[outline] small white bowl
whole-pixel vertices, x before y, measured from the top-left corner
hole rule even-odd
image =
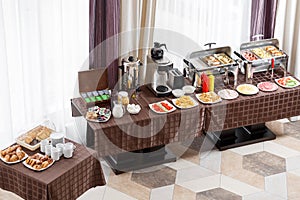
[[[141,109],[140,105],[130,104],[128,104],[127,107],[127,111],[131,114],[138,114],[139,113]]]
[[[172,94],[176,97],[178,98],[184,95],[186,93],[181,89],[174,89],[176,90],[172,90]]]
[[[190,94],[194,93],[195,89],[196,88],[190,85],[186,85],[188,86],[184,86],[182,89],[185,93],[186,94]]]

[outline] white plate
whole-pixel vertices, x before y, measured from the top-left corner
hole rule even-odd
[[[103,123],[109,121],[109,120],[111,117],[111,112],[109,109],[109,113],[105,115],[104,114],[105,120],[94,119],[90,119],[85,116],[86,120],[91,122],[95,122],[100,123],[98,122]],[[101,108],[97,106],[92,107],[88,108],[89,113],[90,112],[94,112],[93,111],[96,113],[100,111],[101,110],[105,109],[103,108]],[[97,109],[98,111],[96,111]]]
[[[292,76],[288,76],[283,78],[291,78],[291,79],[296,81],[297,84],[294,86],[289,86],[283,85],[278,82],[280,79],[275,79],[275,82],[280,86],[284,88],[292,88],[296,87],[300,85],[299,81],[292,77]]]
[[[207,102],[205,102],[201,100],[199,96],[202,94],[196,94],[196,98],[199,99],[197,100],[204,104],[214,104],[218,103],[222,101],[221,97],[220,96],[219,100],[212,102],[213,101]],[[214,91],[213,93],[216,95],[217,95]]]
[[[176,107],[170,103],[166,100],[163,101],[155,103],[149,104],[150,109],[154,112],[158,114],[164,114],[172,112],[176,110]],[[159,112],[153,109],[152,106],[155,104],[159,105],[159,104],[163,102],[166,103],[170,106],[173,107],[171,110],[162,112]]]
[[[221,89],[218,93],[219,96],[223,99],[227,100],[231,100],[235,99],[239,97],[239,95],[235,90],[227,89],[223,89],[222,91]]]
[[[12,162],[9,162],[5,161],[5,160],[1,155],[0,158],[4,163],[9,164],[14,164],[24,161],[26,159],[27,159],[28,156],[24,151],[25,155],[23,158],[23,159]]]
[[[268,92],[272,92],[277,90],[278,88],[279,87],[275,84],[271,82],[260,82],[262,83],[258,83],[257,86],[261,91]],[[260,86],[265,83],[270,83],[274,86],[273,89],[269,90],[270,89],[266,89]]]
[[[55,162],[55,160],[52,160],[54,161],[45,168],[39,169],[35,169],[30,165],[26,163],[26,161],[25,159],[22,163],[24,166],[34,171],[43,171],[47,169],[52,166]]]
[[[176,105],[176,101],[180,98],[172,99],[172,102],[177,108],[182,109],[189,109],[197,106],[198,104],[199,106],[198,102],[191,97],[190,96],[186,96],[191,99],[192,102],[193,100],[194,105],[186,108],[184,107],[182,107],[178,105]]]
[[[236,90],[240,93],[244,95],[254,95],[258,93],[259,91],[259,89],[255,86],[251,84],[242,84],[238,86],[237,86]],[[248,91],[244,91],[240,89],[243,87],[246,87],[244,86],[251,88],[252,89]]]

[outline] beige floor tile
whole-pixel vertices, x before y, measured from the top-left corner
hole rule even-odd
[[[108,186],[124,193],[137,199],[142,200],[149,200],[150,198],[150,194],[151,190],[146,187],[131,181],[130,179],[131,175],[131,173],[126,173],[118,175],[111,173],[107,184]]]
[[[264,142],[264,151],[266,151],[270,153],[278,156],[284,158],[299,156],[300,156],[300,152],[289,148],[285,146],[278,144],[277,143],[272,141],[267,141],[269,142]]]
[[[286,136],[279,136],[278,138],[278,135],[275,141],[274,139],[274,142],[281,145],[289,148],[300,152],[300,140],[296,139],[296,138],[285,135]]]
[[[185,200],[183,199],[191,200],[195,200],[196,198],[196,193],[188,189],[178,185],[175,185],[174,187],[173,200]]]
[[[288,198],[291,199],[299,199],[300,195],[300,176],[294,175],[296,174],[288,173],[287,174],[287,182]]]

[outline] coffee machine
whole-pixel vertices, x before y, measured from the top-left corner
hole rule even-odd
[[[156,96],[161,97],[170,95],[172,91],[172,89],[168,84],[169,75],[169,71],[173,69],[173,63],[165,56],[164,55],[164,51],[162,48],[163,46],[167,50],[166,44],[161,44],[157,42],[154,42],[154,46],[151,50],[151,55],[147,55],[147,62],[146,71],[145,82],[148,86],[153,92]]]
[[[140,85],[140,73],[142,64],[140,60],[138,58],[131,56],[130,56],[122,59],[122,64],[119,68],[119,79],[120,77],[119,85],[119,89],[121,90],[125,90],[138,89]]]

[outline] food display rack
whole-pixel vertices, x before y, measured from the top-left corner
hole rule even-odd
[[[225,73],[225,78],[224,82],[229,85],[229,81],[228,74],[229,72],[233,73],[234,77],[234,85],[236,88],[237,84],[237,80],[239,68],[239,63],[231,57],[231,47],[227,46],[224,47],[212,48],[206,50],[196,51],[191,53],[187,58],[183,60],[185,65],[184,70],[186,76],[192,81],[194,85],[196,74],[199,78],[200,77],[202,72],[210,73],[216,75],[221,73]],[[224,54],[232,60],[232,62],[227,64],[222,64],[222,62],[218,65],[212,66],[205,62],[203,58],[207,56],[213,56],[217,54]],[[210,45],[213,43],[209,43]]]
[[[253,77],[253,73],[263,72],[267,71],[272,68],[271,67],[272,61],[274,58],[274,67],[275,69],[282,68],[284,72],[284,76],[286,76],[288,64],[289,57],[284,51],[279,48],[279,41],[276,39],[267,39],[265,40],[259,40],[241,44],[240,49],[240,53],[234,52],[235,54],[243,60],[243,67],[241,67],[241,73],[246,74],[246,76],[250,79],[254,78]],[[269,58],[262,58],[250,50],[257,48],[263,48],[268,46],[272,46],[275,47],[278,51],[282,53],[282,55],[278,56],[272,56]],[[244,51],[249,51],[257,57],[258,59],[253,61],[249,61],[243,54]]]

